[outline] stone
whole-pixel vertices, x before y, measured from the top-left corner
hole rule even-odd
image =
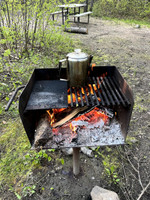
[[[81,152],[89,157],[93,157],[92,152],[93,151],[86,147],[81,147]],[[62,151],[65,155],[72,155],[73,153],[73,148],[63,148]]]
[[[63,148],[62,151],[65,155],[72,155],[73,153],[73,149],[71,148]]]
[[[90,195],[91,195],[92,200],[120,200],[118,195],[114,192],[100,187],[99,186],[95,186],[92,190]]]
[[[142,27],[138,24],[134,27],[136,28],[140,28]]]
[[[81,147],[81,152],[89,157],[93,157],[92,152],[93,151],[86,147]]]

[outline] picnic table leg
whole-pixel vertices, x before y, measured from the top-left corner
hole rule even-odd
[[[74,8],[74,15],[76,14],[76,8]],[[74,17],[74,23],[77,21],[75,19],[77,18]]]
[[[88,22],[89,24],[89,19],[90,15],[88,15]]]
[[[64,25],[64,14],[63,9],[65,8],[62,8],[62,25]]]
[[[87,12],[88,10],[88,0],[86,0],[86,6],[84,8],[84,12]]]
[[[78,17],[78,24],[80,21],[80,17]],[[80,6],[79,8],[79,15],[80,13]]]
[[[69,19],[68,18],[69,12],[69,8],[67,8],[67,11],[65,15],[65,20]]]
[[[54,14],[52,14],[52,19],[54,22]]]

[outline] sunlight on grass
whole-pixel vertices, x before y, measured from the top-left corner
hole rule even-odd
[[[30,162],[25,159],[24,155],[29,151],[30,147],[28,140],[25,134],[22,126],[20,122],[21,121],[17,119],[13,121],[11,120],[7,122],[7,126],[4,131],[5,132],[0,138],[1,153],[0,172],[0,185],[4,183],[10,184],[10,185],[14,183],[15,184],[17,180],[17,178],[20,178],[27,174],[30,170],[32,166]]]
[[[106,20],[110,20],[115,22],[119,24],[123,23],[121,22],[132,25],[133,26],[137,25],[138,23],[138,25],[150,28],[150,22],[144,20],[140,20],[128,19],[122,19],[114,18],[106,17],[102,17],[102,19]]]

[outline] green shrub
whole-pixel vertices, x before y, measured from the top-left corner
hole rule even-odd
[[[126,18],[132,18],[139,20],[144,19],[148,20],[149,19],[150,11],[150,2],[146,1],[136,0],[101,0],[97,0],[94,5],[93,10],[93,15],[96,16],[101,17]]]

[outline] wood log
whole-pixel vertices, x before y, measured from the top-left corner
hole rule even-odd
[[[61,126],[65,123],[70,120],[74,117],[81,112],[85,111],[88,107],[86,106],[84,107],[79,107],[74,110],[68,115],[61,120],[55,123],[54,123],[52,127],[55,128],[59,126]]]
[[[88,34],[88,29],[87,28],[79,27],[69,27],[67,28],[66,26],[65,31],[66,32],[75,33]]]
[[[48,117],[48,115],[46,114],[44,114],[39,121],[37,126],[36,129],[35,134],[33,147],[36,148],[38,148],[45,145],[49,140],[50,139],[52,138],[52,129],[49,122]]]

